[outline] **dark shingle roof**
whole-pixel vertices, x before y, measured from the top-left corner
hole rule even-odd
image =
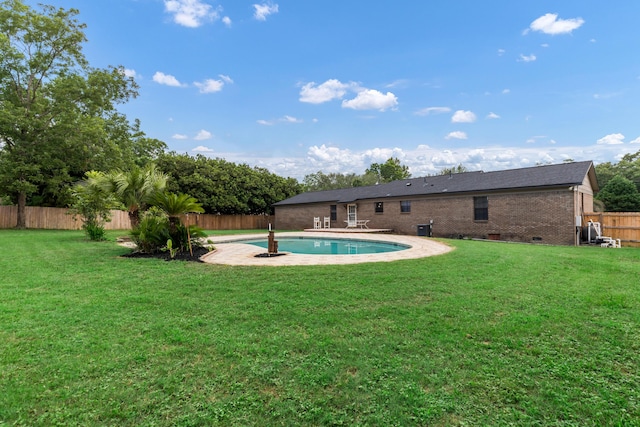
[[[584,161],[489,172],[481,171],[407,179],[379,185],[303,193],[279,202],[274,206],[325,202],[346,203],[366,199],[376,199],[390,197],[411,197],[427,195],[490,191],[578,185],[582,184],[589,173],[594,190],[598,190],[592,161]]]

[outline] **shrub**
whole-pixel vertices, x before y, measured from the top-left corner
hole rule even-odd
[[[141,252],[150,253],[157,253],[166,249],[166,241],[172,238],[169,233],[169,222],[166,216],[155,211],[148,211],[143,217],[138,226],[130,232],[133,241]]]
[[[82,228],[89,239],[97,241],[105,240],[105,234],[104,223],[111,221],[111,216],[110,209],[114,208],[118,205],[113,196],[103,187],[104,176],[101,172],[90,171],[85,174],[86,179],[74,187],[71,192],[73,199],[69,212],[75,218],[80,217],[83,222]]]
[[[150,208],[144,215],[138,227],[131,231],[132,239],[136,244],[141,252],[150,253],[156,253],[169,250],[174,254],[178,252],[189,251],[194,247],[201,247],[200,239],[206,237],[206,233],[200,228],[196,226],[186,226],[180,223],[175,226],[175,231],[171,232],[171,225],[168,216],[159,209],[155,208]],[[168,241],[171,241],[170,248],[168,246]]]
[[[95,223],[91,221],[85,221],[82,226],[88,238],[93,241],[101,241],[106,240],[106,235],[104,226],[99,223]]]

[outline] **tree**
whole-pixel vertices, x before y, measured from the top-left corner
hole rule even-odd
[[[394,157],[388,159],[384,164],[374,163],[365,171],[365,175],[370,174],[378,177],[378,182],[383,183],[409,178],[411,175],[409,171],[409,167],[401,164],[399,159]]]
[[[18,206],[17,228],[25,228],[25,207],[31,195],[38,194],[44,199],[55,199],[63,196],[70,183],[81,178],[86,171],[93,169],[102,170],[103,165],[113,166],[113,162],[123,160],[126,153],[119,144],[123,141],[130,143],[131,128],[123,117],[115,109],[114,105],[137,95],[135,81],[125,76],[123,68],[92,69],[82,53],[82,45],[86,40],[84,32],[85,26],[76,20],[77,9],[66,10],[44,5],[40,14],[24,4],[22,0],[0,0],[0,183],[6,194],[12,195]]]
[[[157,167],[171,177],[166,191],[189,194],[194,197],[200,202],[207,213],[224,214],[269,214],[273,212],[272,204],[302,192],[302,187],[294,178],[283,178],[274,174],[263,168],[251,167],[245,164],[237,164],[218,158],[214,159],[199,155],[193,157],[186,154],[178,154],[171,152],[158,157]]]
[[[638,190],[640,192],[640,149],[638,152],[625,154],[618,163],[613,164],[609,162],[602,163],[595,166],[597,176],[600,188],[604,188],[610,180],[617,176],[621,176],[633,182]]]
[[[104,185],[107,190],[113,193],[120,202],[127,208],[132,228],[136,228],[139,225],[141,212],[145,210],[156,195],[165,189],[167,182],[168,176],[159,170],[152,163],[144,168],[140,168],[136,166],[127,171],[118,170],[113,171],[106,175]]]
[[[178,225],[180,224],[180,216],[189,213],[204,213],[202,206],[196,199],[187,194],[182,193],[178,194],[166,192],[157,193],[152,199],[151,203],[163,211],[169,217],[170,233],[172,234],[176,233]]]
[[[459,166],[448,168],[444,168],[440,171],[440,175],[446,175],[460,173],[468,172],[467,168],[461,164],[457,165]]]
[[[605,204],[607,211],[618,212],[635,212],[640,211],[640,194],[633,182],[628,179],[621,176],[615,176],[609,181],[601,191],[597,194],[596,198]]]
[[[354,173],[347,174],[333,173],[325,174],[319,170],[318,172],[304,176],[303,183],[306,191],[317,191],[337,189],[363,186],[368,185],[374,185],[378,180],[377,175],[370,174],[358,175]]]
[[[103,184],[105,177],[103,173],[95,171],[90,171],[86,173],[86,179],[75,186],[72,192],[74,200],[69,211],[75,217],[80,216],[83,222],[83,229],[90,240],[103,240],[105,235],[104,224],[111,220],[111,210],[119,206],[112,193],[106,190]]]

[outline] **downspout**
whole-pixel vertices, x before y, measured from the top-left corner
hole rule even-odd
[[[574,242],[574,246],[579,246],[580,244],[581,229],[582,223],[582,206],[579,207],[580,215],[578,215],[578,200],[579,198],[578,185],[571,187],[573,194],[574,199],[573,208],[573,213],[575,229]],[[577,219],[580,218],[580,220]]]

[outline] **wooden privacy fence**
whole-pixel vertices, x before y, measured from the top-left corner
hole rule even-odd
[[[188,225],[196,225],[201,228],[207,230],[261,229],[267,229],[269,224],[275,222],[274,216],[262,215],[222,215],[200,214],[190,214],[182,217]],[[28,207],[26,209],[26,227],[34,229],[50,229],[73,230],[81,229],[82,223],[80,219],[74,220],[72,215],[68,215],[68,210],[64,208],[38,207]],[[127,230],[131,228],[129,217],[126,211],[112,210],[112,221],[105,224],[105,230]],[[15,228],[17,221],[17,206],[0,206],[0,229]]]
[[[275,226],[275,217],[267,215],[223,215],[201,214],[191,214],[182,216],[184,223],[188,225],[196,225],[205,230],[240,230],[263,229],[268,229],[269,222]]]
[[[34,207],[28,206],[25,208],[26,220],[26,227],[32,229],[50,229],[73,230],[81,229],[82,223],[81,219],[74,220],[73,215],[68,214],[68,209],[63,208],[41,207]],[[0,206],[0,229],[15,228],[17,224],[17,206]],[[112,210],[112,221],[105,224],[105,229],[109,230],[130,229],[130,221],[127,212],[115,210]]]
[[[602,234],[615,239],[620,239],[622,246],[627,246],[640,247],[640,212],[627,213],[625,212],[603,212],[599,213],[587,213],[583,215],[583,226],[590,220],[600,223],[602,228]]]

